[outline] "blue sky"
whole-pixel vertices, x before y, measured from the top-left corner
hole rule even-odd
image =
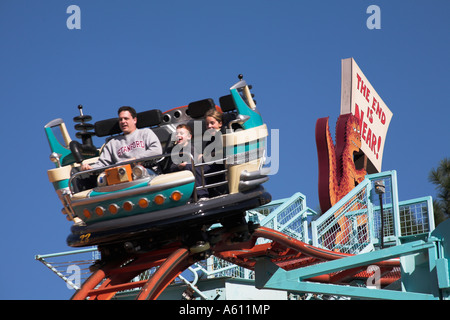
[[[397,170],[400,201],[435,194],[434,186],[427,181],[428,172],[449,154],[450,93],[448,76],[450,72],[450,2],[443,0],[391,1],[333,0],[313,1],[296,0],[160,1],[115,0],[105,1],[66,0],[43,1],[1,0],[0,5],[0,105],[4,117],[0,129],[3,144],[1,161],[3,170],[1,263],[0,268],[0,299],[67,299],[73,294],[59,278],[34,259],[34,255],[72,250],[65,243],[71,225],[60,212],[61,205],[45,173],[53,166],[43,128],[52,119],[63,118],[74,137],[72,118],[78,114],[77,105],[82,104],[95,121],[116,116],[117,107],[130,104],[139,111],[156,108],[166,110],[205,98],[219,99],[236,82],[239,72],[252,85],[258,107],[270,129],[279,129],[280,147],[280,169],[266,185],[274,199],[285,198],[296,192],[306,195],[309,208],[318,209],[317,180],[317,156],[314,132],[316,119],[328,116],[333,127],[340,112],[341,59],[353,57],[394,115],[390,125],[384,151],[383,170]],[[69,30],[66,25],[68,5],[77,4],[81,10],[81,29]],[[381,29],[368,29],[366,8],[374,3],[381,9]]]

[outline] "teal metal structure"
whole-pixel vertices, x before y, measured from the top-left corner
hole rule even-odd
[[[444,241],[450,236],[450,220],[443,223],[430,234],[424,234],[416,236],[401,238],[402,244],[387,248],[327,262],[299,269],[288,271],[282,270],[265,258],[261,258],[257,263],[255,271],[256,276],[255,287],[260,288],[282,290],[288,290],[292,292],[305,292],[344,296],[362,299],[428,300],[449,299],[450,295],[449,267],[448,260],[450,256],[449,244]],[[309,282],[303,279],[366,265],[398,257],[401,261],[401,290],[373,289],[366,287],[347,286]]]
[[[286,290],[293,292],[343,296],[361,299],[399,299],[430,300],[450,298],[450,271],[448,261],[450,255],[448,239],[450,238],[450,219],[440,224],[436,230],[434,225],[432,201],[431,196],[400,202],[398,198],[396,170],[370,175],[351,192],[327,212],[311,223],[312,238],[308,240],[305,233],[300,240],[311,243],[315,246],[352,254],[353,256],[326,262],[294,270],[286,271],[276,266],[266,258],[260,258],[255,267],[255,284],[258,288]],[[319,283],[304,281],[308,278],[363,266],[370,268],[371,264],[400,257],[401,279],[397,286],[374,290],[373,287],[377,287],[377,273],[365,284],[354,286]],[[330,231],[343,216],[349,219],[349,240],[343,245],[328,240]],[[380,202],[374,191],[374,183],[381,180],[386,185],[386,193],[382,196],[385,227],[381,230]],[[367,226],[356,225],[356,217],[367,214]],[[381,233],[383,237],[385,248],[380,248]],[[360,229],[364,230],[362,237]]]
[[[450,300],[450,271],[449,267],[450,247],[450,220],[445,221],[435,229],[431,196],[399,202],[398,196],[396,171],[389,171],[369,176],[345,197],[328,211],[320,216],[306,205],[306,196],[298,192],[285,199],[275,200],[265,205],[247,212],[247,219],[261,225],[281,232],[303,242],[320,248],[347,253],[352,256],[287,271],[278,267],[267,257],[258,257],[254,271],[230,263],[213,256],[190,267],[177,281],[195,291],[198,298],[207,300],[209,295],[199,292],[201,275],[209,280],[227,278],[252,281],[258,289],[280,290],[294,294],[313,294],[317,296],[336,296],[360,299],[419,300]],[[365,265],[374,274],[365,283],[357,282],[347,285],[312,282],[305,280],[312,277],[347,270]],[[400,280],[381,289],[378,277],[382,270],[377,270],[374,264],[390,259],[400,260]],[[35,258],[42,262],[64,280],[73,280],[73,276],[63,269],[75,262],[54,264],[48,260],[74,253],[65,253],[50,255],[40,255]],[[344,243],[334,243],[329,237],[336,225],[336,221],[344,216],[348,219],[348,240]],[[382,196],[384,228],[381,231],[381,207],[378,194],[374,191],[374,184],[380,180],[385,184],[385,192]],[[150,270],[144,275],[140,276],[139,281],[150,276],[154,270]],[[382,235],[384,247],[380,248]],[[95,246],[89,252],[95,253]],[[189,271],[195,276],[188,277]],[[261,239],[257,241],[263,242],[268,240]]]

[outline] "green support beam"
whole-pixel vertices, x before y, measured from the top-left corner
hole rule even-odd
[[[426,241],[420,240],[414,241],[393,247],[326,262],[311,266],[289,271],[285,271],[271,262],[269,258],[262,258],[257,261],[255,268],[255,286],[260,289],[265,289],[286,290],[294,292],[300,292],[317,293],[352,297],[366,299],[436,300],[440,297],[430,293],[397,291],[384,289],[373,289],[369,288],[310,282],[304,280],[321,275],[362,266],[368,266],[378,262],[400,257],[421,254],[435,260],[436,245],[435,240],[430,238]]]

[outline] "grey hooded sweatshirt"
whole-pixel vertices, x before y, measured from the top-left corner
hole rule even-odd
[[[91,165],[94,168],[98,168],[115,164],[121,162],[133,159],[139,159],[161,154],[162,154],[162,149],[160,141],[154,132],[148,128],[144,128],[142,129],[137,129],[133,132],[125,135],[123,134],[114,137],[109,140],[104,147],[102,152],[97,162]]]

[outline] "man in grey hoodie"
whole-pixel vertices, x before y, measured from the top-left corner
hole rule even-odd
[[[162,149],[160,141],[154,132],[149,128],[138,129],[136,126],[137,120],[137,115],[135,109],[129,106],[125,106],[118,109],[118,115],[119,126],[123,134],[114,137],[106,143],[100,156],[97,162],[93,164],[84,164],[81,166],[81,170],[88,170],[102,167],[112,165],[117,163],[134,159],[139,159],[156,155],[162,154]]]

